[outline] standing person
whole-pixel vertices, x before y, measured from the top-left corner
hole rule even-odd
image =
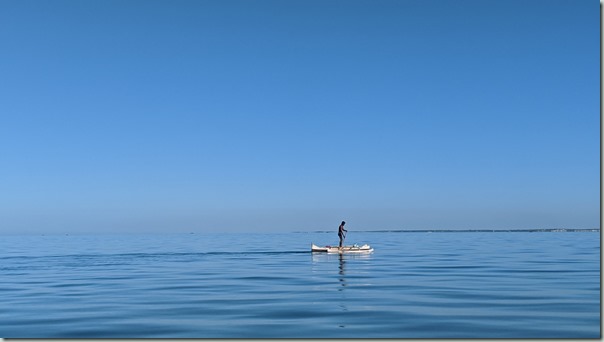
[[[344,221],[343,220],[339,227],[338,233],[339,239],[339,248],[342,248],[343,238],[346,235],[343,233],[348,231],[345,229],[344,228],[346,222]]]

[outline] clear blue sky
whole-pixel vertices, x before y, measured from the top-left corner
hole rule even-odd
[[[0,2],[0,233],[57,233],[335,230],[342,219],[350,229],[598,228],[600,214],[599,1],[563,0],[470,1],[428,0],[190,0],[48,1],[7,0]]]

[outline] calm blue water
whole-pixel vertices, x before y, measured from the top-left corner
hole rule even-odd
[[[308,251],[311,243],[336,245],[336,233],[235,234],[128,236],[0,236],[0,337],[53,338],[137,337],[142,338],[264,337],[425,338],[600,338],[600,232],[520,233],[387,233],[355,232],[350,230],[346,243],[370,243],[376,249],[372,255],[314,255]]]

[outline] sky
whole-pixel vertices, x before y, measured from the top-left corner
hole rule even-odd
[[[471,0],[71,0],[4,0],[0,6],[0,234],[306,231],[336,229],[343,219],[349,230],[407,229],[471,229],[600,228],[600,5],[598,1],[554,0],[475,1]]]

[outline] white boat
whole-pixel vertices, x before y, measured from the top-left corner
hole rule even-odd
[[[369,253],[373,252],[373,248],[366,244],[360,246],[356,245],[339,247],[337,246],[327,246],[321,247],[311,243],[311,251],[313,252],[334,253],[338,254],[347,253]]]

